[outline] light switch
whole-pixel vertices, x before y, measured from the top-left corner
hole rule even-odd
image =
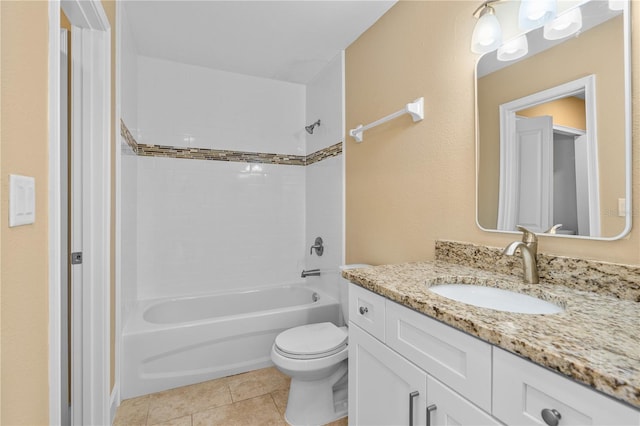
[[[9,190],[9,227],[13,227],[35,223],[35,178],[26,176],[16,175],[10,175]]]
[[[624,198],[619,198],[618,201],[618,216],[622,217],[626,216],[626,199]]]

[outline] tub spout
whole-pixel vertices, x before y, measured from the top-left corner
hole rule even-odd
[[[320,276],[320,269],[314,269],[310,270],[303,270],[301,276],[303,278],[305,278],[309,276]]]

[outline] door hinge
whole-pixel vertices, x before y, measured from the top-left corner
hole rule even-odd
[[[82,252],[74,252],[70,254],[71,258],[71,264],[74,265],[78,264],[82,264],[83,260],[83,256]]]

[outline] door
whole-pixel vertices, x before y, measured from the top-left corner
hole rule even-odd
[[[349,329],[349,423],[356,425],[425,425],[426,373],[351,322]]]
[[[60,261],[60,301],[61,305],[60,310],[61,338],[60,350],[61,386],[61,425],[65,426],[70,424],[71,389],[70,385],[71,375],[70,365],[69,300],[69,213],[69,170],[68,166],[69,150],[69,98],[68,94],[69,84],[69,33],[67,29],[61,27],[60,38],[61,53],[60,58],[60,184],[61,188],[60,195],[60,248],[61,252]]]
[[[94,1],[67,1],[51,0],[49,10],[49,77],[48,84],[50,121],[49,126],[49,243],[49,340],[49,416],[51,425],[67,423],[64,412],[69,395],[64,393],[64,381],[68,379],[62,358],[65,337],[71,341],[71,423],[76,424],[111,424],[111,417],[109,376],[110,296],[110,242],[111,98],[111,31],[109,21],[101,3]],[[71,335],[64,337],[63,288],[63,270],[68,258],[62,239],[63,227],[62,194],[65,184],[61,182],[66,166],[61,160],[62,151],[61,142],[61,86],[60,11],[61,7],[70,22],[72,42],[71,123],[70,131],[73,148],[81,144],[83,148],[80,157],[74,151],[71,166],[74,170],[70,192],[79,191],[83,196],[83,205],[75,198],[68,214],[81,231],[81,236],[71,232],[70,251],[84,250],[84,266],[75,265],[70,270],[74,287],[83,289],[81,295],[72,290],[73,300],[69,305],[73,317]]]
[[[551,115],[531,118],[517,118],[516,125],[515,145],[511,155],[515,158],[508,160],[513,165],[509,170],[505,180],[509,183],[508,188],[500,190],[508,192],[500,196],[499,222],[502,230],[516,230],[516,225],[521,225],[535,232],[544,232],[553,225],[553,123]]]
[[[503,424],[437,380],[428,375],[427,383],[427,387],[429,394],[427,401],[427,416],[429,416],[429,424],[433,426],[455,425],[470,426],[497,426]]]

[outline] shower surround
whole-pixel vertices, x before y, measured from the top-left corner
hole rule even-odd
[[[343,99],[342,88],[343,58],[340,54],[309,84],[303,85],[236,74],[136,55],[130,51],[128,66],[123,67],[123,86],[131,91],[123,99],[121,130],[122,221],[121,336],[130,334],[127,324],[137,315],[139,303],[195,296],[203,297],[285,286],[312,287],[329,299],[338,299],[339,266],[343,261]],[[326,250],[323,257],[309,256],[309,247],[317,236],[324,237]],[[308,117],[322,117],[322,124],[310,136],[304,129]],[[321,268],[321,276],[301,279],[300,274],[304,268]],[[261,342],[255,353],[270,350]],[[122,395],[131,394],[131,389],[122,388]],[[341,322],[336,309],[334,322]],[[129,353],[126,340],[123,355]]]

